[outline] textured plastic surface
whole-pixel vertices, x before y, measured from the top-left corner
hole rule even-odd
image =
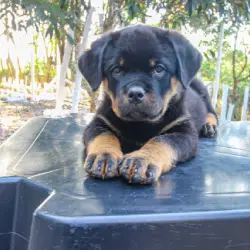
[[[11,177],[7,178],[0,178],[0,250],[24,250],[28,249],[28,245],[33,214],[35,210],[49,195],[49,190],[39,185],[35,185],[28,180],[16,177]]]
[[[197,157],[190,161],[179,165],[169,173],[163,176],[158,184],[154,186],[130,186],[119,179],[108,181],[96,180],[88,177],[82,167],[82,145],[81,140],[84,124],[77,118],[68,117],[60,119],[53,119],[37,118],[30,121],[0,148],[0,172],[2,176],[18,175],[29,180],[7,177],[1,179],[0,188],[0,243],[4,242],[0,249],[59,250],[83,249],[124,250],[152,249],[157,250],[180,250],[184,249],[209,250],[229,249],[238,250],[246,250],[250,248],[250,122],[232,123],[221,126],[217,140],[201,140]],[[15,242],[25,240],[23,248],[9,248],[10,244],[18,244],[11,241],[13,235],[20,235]],[[33,187],[17,192],[16,184],[20,182]],[[22,198],[24,194],[23,205],[21,211],[16,200]],[[22,230],[17,227],[12,225],[22,225]],[[33,221],[30,229],[31,219],[33,213]],[[25,210],[27,215],[20,216]],[[47,199],[50,190],[54,190]]]

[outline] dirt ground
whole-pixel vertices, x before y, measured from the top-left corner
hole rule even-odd
[[[23,125],[24,125],[26,121],[33,117],[42,116],[45,109],[54,109],[55,107],[55,102],[30,102],[23,104],[25,103],[10,103],[0,102],[0,145],[19,128]],[[65,109],[71,109],[71,103],[66,101],[63,107]],[[80,105],[79,109],[83,110],[87,110],[89,108],[84,105],[85,104],[80,104]]]

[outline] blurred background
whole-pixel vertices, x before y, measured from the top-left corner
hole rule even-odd
[[[138,23],[143,23],[165,28],[176,29],[187,37],[200,51],[203,55],[203,63],[198,77],[202,78],[210,93],[213,104],[220,116],[221,121],[240,120],[249,120],[250,116],[249,112],[250,56],[250,0],[151,0],[146,1],[120,0],[91,1],[83,0],[1,0],[0,5],[0,144],[12,134],[30,118],[38,116],[46,116],[55,117],[79,113],[84,115],[90,112],[94,112],[100,100],[102,89],[93,94],[86,81],[82,77],[77,67],[77,61],[80,54],[89,47],[92,42],[105,32]]]

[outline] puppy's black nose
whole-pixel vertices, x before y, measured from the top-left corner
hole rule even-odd
[[[135,87],[131,87],[128,91],[127,94],[128,100],[132,103],[138,103],[142,101],[145,95],[145,92],[143,88],[141,87],[133,86]]]

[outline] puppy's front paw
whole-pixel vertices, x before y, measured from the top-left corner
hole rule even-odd
[[[100,154],[89,154],[86,159],[84,165],[86,172],[92,176],[97,178],[108,179],[118,176],[118,164],[121,159],[122,158],[112,153],[102,153]]]
[[[154,164],[150,162],[150,160],[145,157],[141,157],[140,155],[137,156],[136,154],[133,154],[125,156],[120,166],[119,171],[121,176],[130,183],[149,184],[150,184],[158,180],[161,174],[161,166],[155,165]]]
[[[212,138],[216,136],[217,132],[217,120],[214,114],[210,113],[208,113],[207,116],[206,122],[203,126],[201,130],[201,136],[204,137]]]
[[[109,134],[100,135],[96,137],[93,141],[89,142],[87,149],[87,156],[85,160],[84,167],[87,173],[92,176],[98,178],[109,179],[118,176],[118,162],[122,159],[123,155],[118,139],[114,136]]]
[[[174,159],[176,158],[175,154],[173,150],[170,146],[165,145],[162,143],[154,142],[152,141],[144,146],[143,148],[137,151],[131,153],[124,156],[122,161],[119,167],[119,172],[122,177],[123,178],[130,183],[148,184],[152,184],[158,180],[162,173],[169,171],[173,167]]]
[[[217,132],[217,127],[216,125],[212,125],[208,123],[204,124],[206,125],[203,125],[201,132],[201,136],[203,137],[212,138],[216,136]]]

